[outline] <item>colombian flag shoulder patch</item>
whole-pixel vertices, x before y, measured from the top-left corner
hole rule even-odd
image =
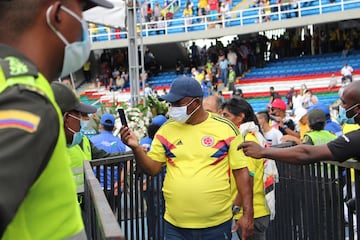
[[[32,133],[36,132],[40,121],[40,117],[39,116],[29,112],[21,110],[0,110],[0,129],[13,128],[19,129]]]

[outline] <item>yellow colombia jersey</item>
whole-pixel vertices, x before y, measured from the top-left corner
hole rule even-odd
[[[254,218],[257,218],[265,216],[270,215],[270,212],[267,206],[265,197],[263,176],[264,174],[264,159],[256,159],[249,157],[245,156],[242,151],[239,151],[239,155],[238,158],[245,159],[248,161],[248,167],[250,172],[253,177],[253,202],[254,214]],[[245,137],[245,141],[252,141],[258,143],[258,141],[254,134],[248,133]],[[242,214],[242,210],[239,214],[234,217],[235,219],[239,219]],[[239,135],[233,142],[239,141],[238,138],[242,138]],[[237,192],[233,193],[234,198],[236,193]]]
[[[162,126],[156,134],[152,143],[151,150],[148,154],[151,158],[157,161],[166,163],[167,168],[163,188],[166,207],[164,218],[173,225],[184,228],[203,228],[216,226],[232,218],[231,208],[232,202],[229,172],[230,161],[233,169],[238,169],[247,167],[247,161],[237,158],[238,151],[229,151],[230,144],[235,137],[239,132],[235,125],[226,119],[214,114],[209,113],[209,117],[203,122],[196,125],[184,124],[173,121],[169,121]]]

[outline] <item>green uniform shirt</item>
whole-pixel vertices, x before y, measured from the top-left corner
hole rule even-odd
[[[75,186],[72,180],[68,157],[66,153],[66,147],[60,110],[56,104],[49,84],[28,59],[14,49],[0,43],[0,144],[1,148],[0,161],[0,239],[63,239],[73,237],[85,238],[80,211],[76,197]]]

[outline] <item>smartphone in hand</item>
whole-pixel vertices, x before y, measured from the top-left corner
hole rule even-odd
[[[118,111],[122,126],[124,126],[128,127],[127,121],[126,118],[125,112],[123,108],[118,108]]]

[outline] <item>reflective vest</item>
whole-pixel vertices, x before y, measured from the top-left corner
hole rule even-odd
[[[334,134],[326,130],[321,130],[319,131],[312,131],[305,134],[306,135],[310,137],[313,143],[313,145],[320,145],[325,144],[337,138],[338,137]]]
[[[40,174],[27,193],[12,220],[7,227],[2,237],[3,240],[8,240],[20,239],[24,240],[31,239],[86,239],[80,208],[77,201],[77,197],[71,171],[69,167],[69,159],[66,150],[66,142],[63,127],[63,121],[60,109],[57,105],[50,85],[43,75],[39,73],[36,79],[30,75],[22,74],[21,76],[5,79],[5,75],[0,64],[0,95],[6,88],[20,84],[25,85],[31,90],[47,97],[53,106],[57,113],[59,118],[59,132],[57,142],[50,160],[45,168]],[[20,59],[13,57],[8,57],[4,59],[0,59],[0,63],[8,62],[11,69],[26,69],[27,67]],[[42,143],[33,143],[37,145]]]
[[[86,136],[83,136],[82,142],[82,146],[79,144],[67,149],[70,159],[70,166],[72,171],[77,193],[83,193],[84,191],[84,176],[83,161],[86,160],[91,160],[92,158],[90,142]]]

